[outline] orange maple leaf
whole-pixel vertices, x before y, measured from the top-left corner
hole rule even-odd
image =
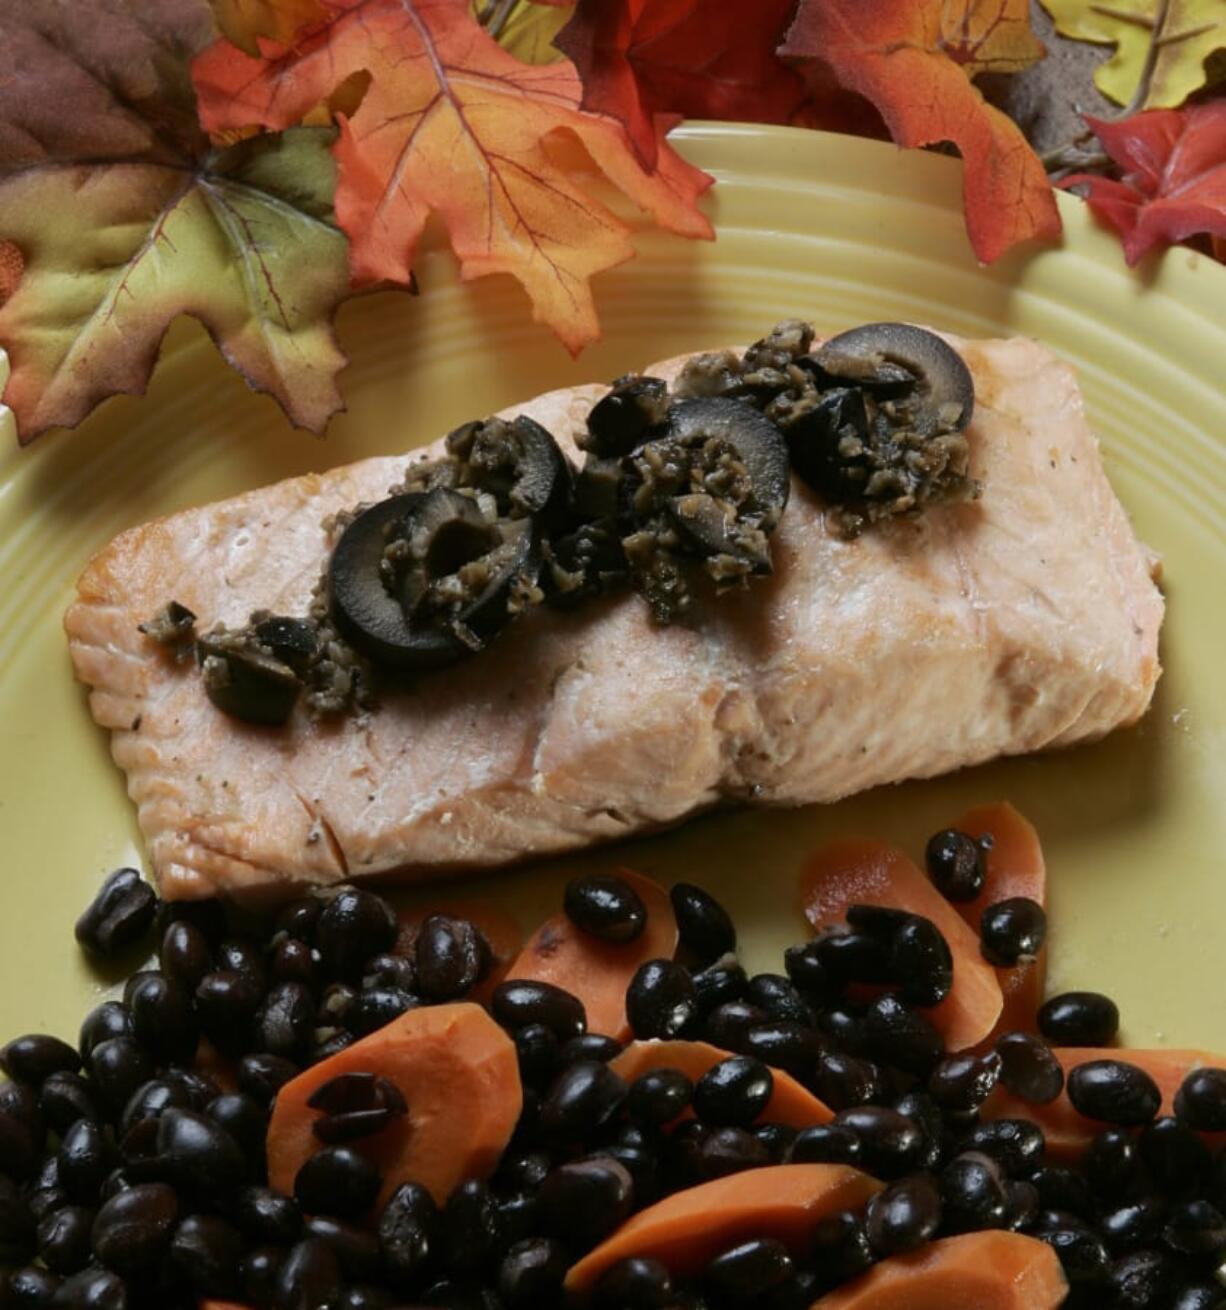
[[[879,109],[896,143],[910,148],[952,141],[964,160],[963,198],[968,231],[976,256],[989,263],[1021,240],[1056,237],[1062,225],[1045,170],[1015,122],[986,102],[971,80],[980,73],[1016,73],[1042,56],[1045,50],[1030,28],[1028,0],[803,0],[780,53],[826,61],[845,86],[866,97]]]
[[[446,226],[466,279],[499,272],[512,274],[527,289],[537,318],[549,324],[573,353],[600,336],[589,278],[633,256],[629,226],[596,197],[591,181],[558,157],[568,142],[577,140],[610,182],[667,229],[686,236],[710,238],[714,233],[695,201],[712,180],[680,158],[662,139],[674,119],[657,119],[661,140],[657,169],[649,172],[639,163],[619,122],[580,110],[582,90],[574,64],[565,60],[542,66],[525,65],[501,48],[474,20],[468,0],[324,0],[328,22],[301,34],[292,48],[261,39],[258,59],[222,40],[198,57],[193,70],[204,126],[213,133],[255,123],[271,129],[292,125],[355,73],[369,75],[370,87],[353,115],[338,114],[336,214],[351,243],[351,270],[358,285],[409,281],[414,253],[429,214],[437,212]]]

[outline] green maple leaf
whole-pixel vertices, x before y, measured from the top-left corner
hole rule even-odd
[[[189,61],[216,36],[211,13],[204,0],[99,0],[69,6],[60,0],[13,0],[0,5],[0,264],[11,271],[0,283],[0,339],[13,370],[5,393],[24,443],[52,426],[73,426],[110,394],[143,393],[169,323],[181,313],[198,317],[227,359],[255,389],[273,394],[295,424],[320,430],[341,404],[335,376],[346,361],[333,338],[332,317],[349,288],[346,240],[333,221],[334,166],[329,152],[332,130],[304,128],[216,149],[198,125]]]

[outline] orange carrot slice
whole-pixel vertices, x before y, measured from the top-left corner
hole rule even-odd
[[[1004,801],[969,809],[953,827],[977,839],[990,834],[994,843],[987,855],[987,875],[982,893],[974,901],[954,906],[977,935],[983,910],[992,903],[1015,897],[1027,897],[1046,907],[1046,872],[1044,856],[1036,829],[1016,808]],[[1047,953],[1045,946],[1033,963],[995,970],[1005,1003],[993,1037],[1002,1032],[1018,1030],[1035,1031],[1037,1011],[1043,1000],[1046,977]]]
[[[882,1186],[867,1175],[843,1165],[779,1165],[750,1170],[676,1193],[641,1211],[570,1269],[565,1286],[572,1295],[586,1293],[607,1269],[627,1257],[653,1258],[663,1262],[676,1277],[696,1274],[716,1254],[743,1237],[772,1237],[802,1253],[816,1224],[831,1213],[863,1207]]]
[[[367,1072],[386,1077],[399,1087],[408,1102],[408,1112],[380,1132],[354,1143],[379,1166],[384,1182],[378,1205],[382,1205],[402,1182],[415,1181],[426,1187],[439,1203],[465,1178],[487,1176],[495,1167],[517,1123],[523,1102],[515,1049],[510,1039],[479,1005],[468,1002],[415,1009],[293,1079],[278,1093],[267,1136],[269,1185],[290,1195],[301,1164],[324,1145],[312,1131],[318,1113],[306,1103],[319,1087],[342,1073]]]
[[[571,992],[585,1004],[588,1030],[625,1040],[632,1034],[625,1012],[625,992],[637,969],[648,960],[673,957],[679,935],[669,896],[657,882],[622,868],[617,874],[639,893],[648,913],[644,930],[633,942],[619,944],[602,941],[580,931],[563,912],[551,917],[537,930],[508,970],[505,977],[547,982]]]
[[[1028,1105],[999,1085],[984,1107],[984,1118],[1025,1117],[1037,1123],[1045,1132],[1048,1155],[1064,1162],[1075,1161],[1106,1124],[1084,1117],[1076,1111],[1065,1092],[1049,1104],[1041,1106]],[[1103,1048],[1052,1048],[1067,1074],[1078,1065],[1094,1060],[1117,1059],[1140,1067],[1152,1077],[1163,1093],[1161,1114],[1172,1114],[1174,1096],[1188,1073],[1200,1066],[1226,1067],[1226,1057],[1198,1050]],[[1211,1144],[1226,1139],[1226,1134],[1204,1134]]]
[[[629,1044],[611,1063],[610,1067],[628,1082],[651,1070],[666,1068],[678,1069],[695,1082],[713,1066],[728,1058],[730,1053],[707,1043],[695,1041],[637,1041]],[[786,1072],[773,1068],[774,1088],[772,1096],[760,1118],[763,1122],[780,1123],[799,1129],[830,1122],[834,1112]]]
[[[519,922],[507,912],[484,901],[455,898],[433,901],[427,905],[402,909],[397,912],[399,930],[395,953],[411,956],[422,922],[432,914],[444,914],[469,921],[482,934],[490,948],[491,960],[489,969],[467,998],[481,1004],[487,1004],[495,988],[505,977],[508,969],[522,949],[524,934]]]
[[[905,853],[880,841],[856,839],[833,842],[817,852],[807,863],[802,882],[801,902],[803,913],[816,930],[842,922],[849,907],[859,903],[903,909],[927,917],[941,930],[950,947],[954,962],[953,988],[943,1003],[924,1012],[942,1034],[949,1049],[955,1052],[978,1044],[992,1032],[1004,1006],[1001,989],[992,966],[981,956],[978,936]]]
[[[1018,1233],[992,1230],[941,1239],[910,1253],[886,1259],[867,1273],[819,1299],[811,1310],[1052,1310],[1061,1305],[1070,1290],[1054,1250],[1045,1243]]]

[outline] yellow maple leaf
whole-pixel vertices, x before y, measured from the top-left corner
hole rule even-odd
[[[219,27],[225,36],[249,54],[258,55],[257,37],[264,37],[288,44],[300,28],[321,18],[324,12],[318,0],[209,0]]]
[[[1061,33],[1074,39],[1116,46],[1113,55],[1099,67],[1094,80],[1105,96],[1134,109],[1177,107],[1211,80],[1207,62],[1215,52],[1226,49],[1226,0],[1041,0]]]
[[[540,3],[535,0],[516,0],[498,36],[499,44],[523,62],[538,65],[551,64],[563,58],[563,53],[552,45],[555,36],[572,16],[573,6],[564,4]],[[477,9],[484,8],[483,0],[478,0]]]

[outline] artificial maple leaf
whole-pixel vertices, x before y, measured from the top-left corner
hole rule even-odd
[[[1118,103],[1141,108],[1177,107],[1210,80],[1208,64],[1214,52],[1226,49],[1226,3],[1222,0],[1067,0],[1041,0],[1062,34],[1079,40],[1116,46],[1114,53],[1096,70],[1095,81],[1102,93]]]
[[[1120,181],[1096,175],[1074,174],[1061,180],[1064,187],[1086,187],[1086,199],[1092,210],[1121,234],[1127,263],[1135,264],[1149,251],[1202,233],[1226,240],[1226,100],[1214,100],[1182,110],[1148,110],[1121,120],[1086,119],[1109,155],[1124,172]]]
[[[776,51],[794,7],[794,0],[605,0],[578,0],[571,20],[557,37],[557,45],[574,60],[583,81],[583,108],[619,117],[624,122],[642,161],[654,168],[658,138],[653,125],[657,114],[778,123],[791,122],[807,96],[802,77],[778,58]]]
[[[252,387],[274,394],[294,422],[320,429],[340,404],[334,378],[345,361],[332,337],[331,314],[349,290],[344,237],[331,221],[331,129],[311,129],[222,149],[213,148],[198,125],[186,60],[214,36],[209,10],[195,0],[94,0],[90,5],[66,6],[55,0],[23,0],[0,11],[0,245],[20,254],[22,273],[0,304],[0,338],[13,367],[4,398],[15,412],[23,442],[51,426],[73,426],[109,394],[143,392],[168,324],[181,312],[197,317]]]
[[[290,48],[264,42],[259,60],[222,41],[195,60],[195,77],[204,122],[211,131],[248,123],[284,129],[326,97],[335,84],[362,69],[372,77],[370,87],[353,116],[339,115],[337,216],[351,240],[351,270],[357,283],[408,282],[415,248],[431,211],[442,217],[466,279],[499,272],[512,274],[527,289],[537,318],[546,321],[574,353],[599,335],[589,278],[633,256],[628,228],[556,154],[565,138],[577,139],[610,182],[668,229],[690,237],[711,237],[711,228],[694,203],[711,180],[662,143],[655,172],[642,168],[616,120],[580,111],[581,87],[575,68],[567,59],[545,66],[525,65],[500,47],[473,18],[467,0],[329,0],[329,22]]]
[[[517,0],[497,37],[499,44],[518,59],[530,64],[544,64],[556,62],[564,57],[554,43],[558,33],[570,17],[570,0]]]
[[[221,32],[231,41],[253,55],[258,54],[258,39],[262,37],[289,43],[299,30],[325,17],[320,0],[209,0]]]
[[[967,228],[978,259],[989,263],[1022,240],[1054,237],[1060,230],[1059,214],[1046,172],[1015,123],[986,102],[970,79],[983,72],[1017,72],[1042,56],[1043,48],[1030,29],[1027,0],[803,0],[780,53],[826,60],[843,84],[876,105],[897,144],[914,147],[952,141],[964,160],[963,194]]]

